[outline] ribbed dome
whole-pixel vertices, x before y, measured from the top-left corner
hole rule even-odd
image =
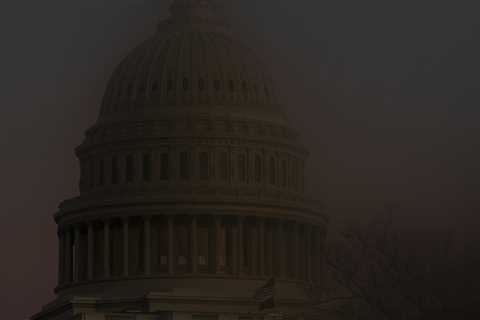
[[[215,18],[208,1],[176,1],[172,7],[172,16],[160,24],[157,33],[134,50],[124,60],[115,71],[107,88],[101,112],[101,116],[123,111],[164,106],[238,106],[259,108],[276,104],[274,89],[269,73],[253,52],[232,36],[221,19]]]

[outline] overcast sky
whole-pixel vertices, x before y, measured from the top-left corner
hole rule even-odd
[[[475,231],[478,224],[480,164],[479,140],[480,64],[480,22],[474,1],[406,0],[402,1],[308,0],[224,0],[225,10],[239,36],[270,63],[286,110],[311,152],[308,177],[312,198],[323,201],[333,219],[343,215],[362,217],[389,204],[398,207],[397,214],[413,225],[451,225],[460,230],[469,225]],[[32,314],[52,299],[56,278],[56,232],[52,216],[61,200],[77,195],[78,165],[72,150],[82,141],[84,130],[95,121],[104,87],[115,65],[137,44],[153,32],[159,19],[166,16],[170,1],[152,0],[10,1],[0,3],[1,39],[0,62],[1,146],[1,202],[0,247],[2,258],[0,266],[0,299],[4,319],[21,319]]]

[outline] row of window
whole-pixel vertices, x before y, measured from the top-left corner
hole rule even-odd
[[[230,93],[240,92],[247,97],[251,92],[257,99],[260,97],[261,91],[257,84],[251,85],[246,81],[238,82],[234,80],[230,80],[226,82],[217,79],[212,82],[212,87],[216,93],[217,92],[227,89]],[[129,83],[124,90],[118,90],[117,94],[119,97],[132,96],[134,92],[134,83]],[[193,81],[185,77],[181,83],[181,89],[185,92],[190,92],[193,88]],[[197,88],[199,92],[209,91],[209,82],[202,78],[198,79]],[[167,93],[176,91],[176,82],[169,78],[166,83],[166,89]],[[155,80],[152,84],[150,89],[153,94],[160,90],[161,84],[159,80]],[[266,98],[270,98],[271,92],[267,86],[263,86],[263,93]],[[139,85],[139,93],[142,94],[146,93],[147,88],[146,84]]]
[[[177,154],[161,153],[158,158],[154,159],[152,153],[130,154],[123,156],[115,156],[98,159],[91,159],[82,164],[82,178],[81,185],[90,189],[108,184],[118,184],[122,181],[126,183],[131,183],[135,181],[151,182],[155,179],[166,181],[173,179],[175,176],[184,181],[188,181],[194,178],[205,181],[215,179],[226,182],[232,179],[241,183],[266,183],[284,188],[301,189],[303,182],[301,162],[297,158],[285,157],[279,158],[273,155],[266,157],[256,153],[250,162],[246,154],[242,153],[235,155],[230,154],[224,151],[213,154],[208,152],[198,152],[196,161],[193,161],[193,153],[189,151],[182,151]],[[174,166],[174,156],[178,159],[177,166]],[[107,182],[107,164],[109,173]]]
[[[292,225],[265,224],[261,233],[259,224],[247,223],[241,226],[226,219],[221,221],[218,225],[207,220],[199,220],[194,233],[188,219],[179,219],[172,224],[172,234],[168,233],[170,227],[165,219],[154,219],[149,222],[149,230],[145,230],[145,222],[138,218],[132,218],[126,227],[121,219],[109,221],[108,234],[103,223],[96,224],[92,231],[93,278],[100,279],[111,276],[116,277],[141,275],[146,272],[145,263],[149,261],[149,273],[168,273],[171,267],[176,274],[193,272],[193,256],[196,260],[196,273],[216,273],[231,274],[239,272],[249,275],[284,275],[289,278],[307,280],[311,271],[312,281],[319,277],[320,241],[318,230],[313,229],[309,232],[302,226],[297,229]],[[75,231],[71,230],[68,237],[64,233],[60,240],[64,265],[60,271],[62,281],[69,282],[75,280],[80,281],[88,279],[88,228],[84,226]],[[150,249],[148,261],[144,258],[146,247]],[[108,256],[108,272],[106,268],[105,256]],[[125,249],[125,236],[129,240]],[[145,232],[149,234],[149,238],[145,238]],[[194,241],[196,253],[193,255]],[[124,259],[124,254],[128,254],[128,259]],[[108,238],[108,246],[104,245]],[[173,259],[170,267],[169,259]],[[149,241],[148,247],[144,241]],[[192,238],[196,233],[196,239]],[[70,250],[70,254],[65,254]]]

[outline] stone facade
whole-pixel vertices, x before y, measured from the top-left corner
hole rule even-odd
[[[252,51],[235,39],[223,20],[216,17],[206,0],[175,0],[171,17],[160,24],[155,35],[136,48],[118,67],[108,84],[98,120],[86,133],[85,141],[76,149],[81,169],[80,196],[63,202],[54,217],[58,225],[59,255],[57,299],[32,318],[36,320],[67,319],[122,319],[249,320],[271,317],[270,311],[259,311],[254,292],[271,277],[275,277],[276,312],[292,318],[305,318],[310,311],[309,288],[323,286],[324,244],[328,220],[324,214],[314,209],[304,195],[306,150],[301,144],[297,132],[290,127],[279,102],[269,72]]]

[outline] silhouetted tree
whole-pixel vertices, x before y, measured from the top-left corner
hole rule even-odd
[[[329,245],[327,261],[329,276],[335,282],[336,292],[326,292],[317,299],[319,308],[323,304],[338,301],[335,305],[337,315],[346,319],[385,319],[390,320],[431,319],[458,319],[476,313],[475,302],[480,302],[479,283],[480,260],[474,244],[460,245],[455,242],[455,234],[451,231],[440,234],[434,234],[426,231],[421,235],[399,230],[395,224],[391,214],[386,214],[374,219],[366,225],[352,223],[345,227],[338,238]]]

